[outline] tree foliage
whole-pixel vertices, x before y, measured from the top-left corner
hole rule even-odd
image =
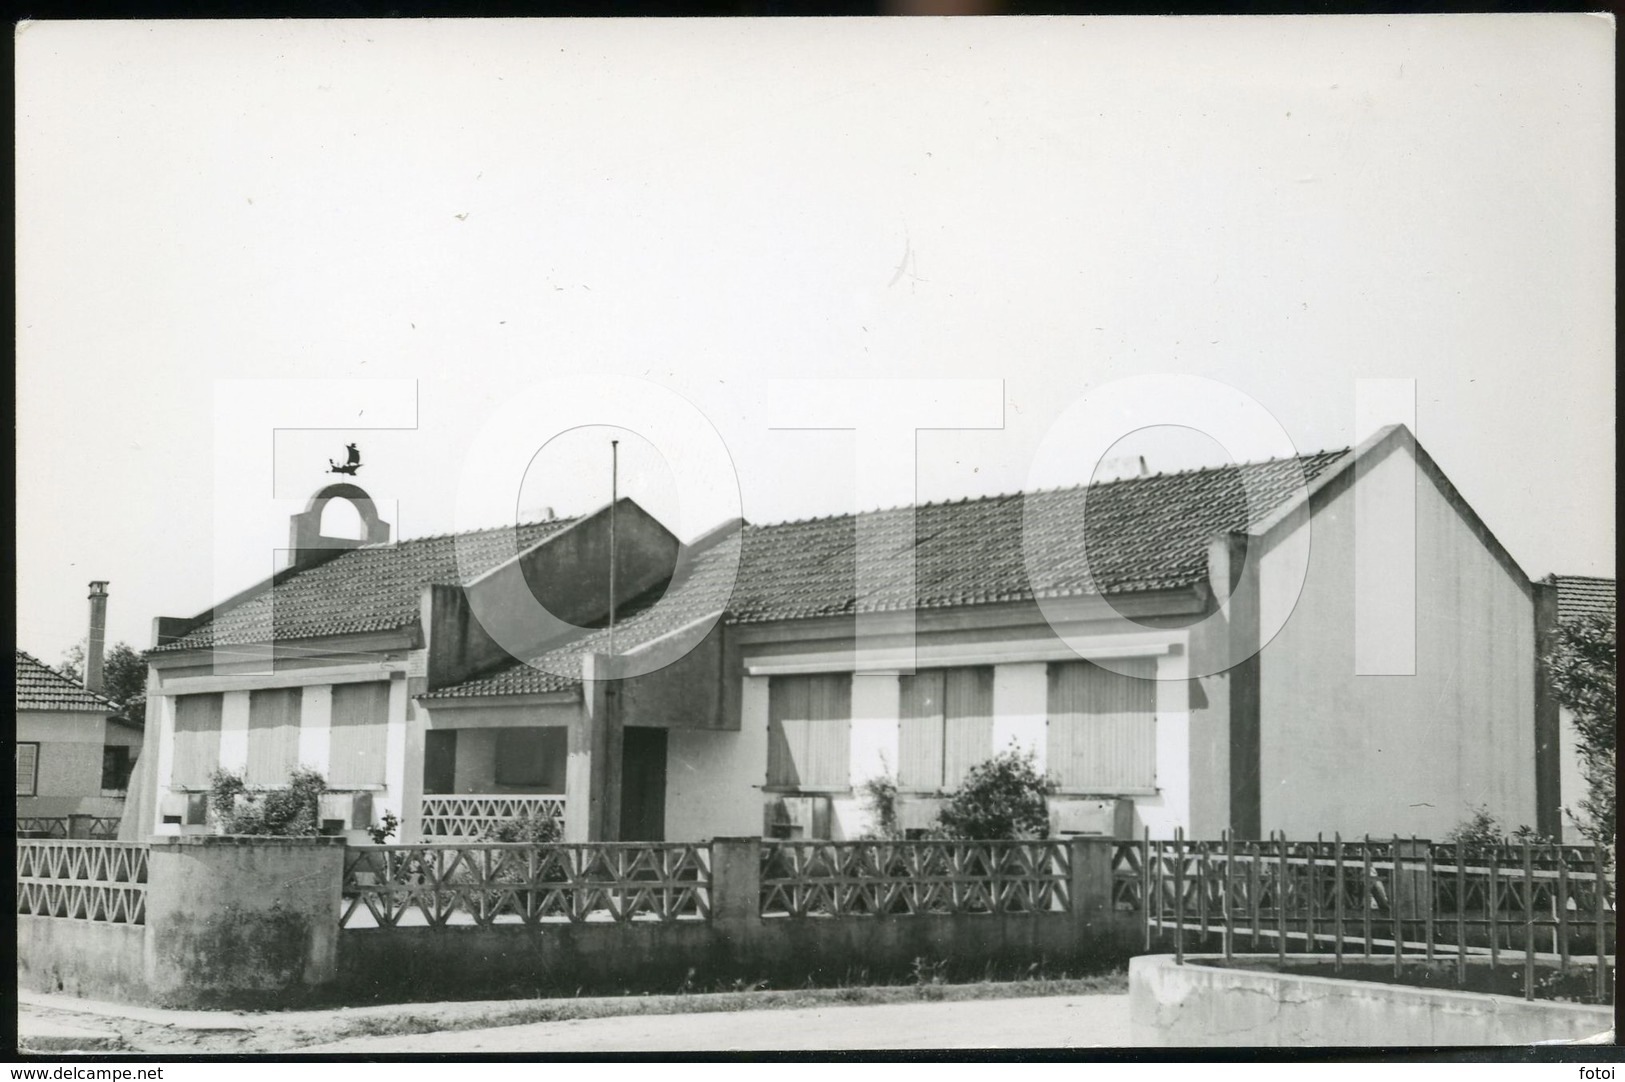
[[[325,780],[320,773],[302,768],[293,772],[286,787],[256,792],[248,789],[242,776],[219,768],[211,775],[210,810],[222,833],[237,835],[309,836],[319,834],[319,798],[326,791]]]
[[[1571,712],[1580,755],[1580,768],[1587,785],[1587,794],[1579,801],[1581,816],[1571,814],[1582,832],[1596,844],[1613,847],[1616,835],[1615,756],[1617,737],[1615,626],[1611,616],[1589,616],[1565,622],[1558,627],[1555,646],[1544,660],[1555,699]]]
[[[103,664],[103,689],[101,693],[118,705],[123,716],[138,722],[144,721],[148,667],[141,655],[127,643],[121,641],[105,650]],[[62,672],[78,682],[83,683],[86,657],[86,642],[80,641],[67,651],[59,667]]]
[[[937,817],[940,829],[945,837],[974,840],[1033,839],[1046,837],[1048,833],[1047,795],[1054,789],[1052,783],[1037,771],[1033,754],[1012,747],[973,767],[961,785],[949,794]]]

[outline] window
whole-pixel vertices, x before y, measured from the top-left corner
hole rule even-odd
[[[850,787],[849,770],[851,679],[849,673],[771,677],[769,691],[769,738],[767,786],[777,788],[824,789],[846,789]]]
[[[1134,659],[1116,663],[1135,675],[1123,675],[1085,661],[1058,663],[1049,666],[1047,765],[1063,790],[1108,794],[1155,789],[1155,659]]]
[[[330,786],[382,785],[385,780],[385,759],[389,702],[389,683],[385,681],[335,685],[332,690],[329,771],[328,782]]]
[[[220,739],[223,698],[220,693],[178,696],[175,701],[174,736],[171,786],[178,788],[204,789],[209,787],[211,774],[219,767]]]
[[[495,771],[494,778],[497,785],[524,788],[534,792],[549,793],[564,793],[567,755],[567,729],[561,726],[546,727],[506,728],[497,730]]]
[[[300,724],[302,692],[300,688],[281,688],[251,691],[249,699],[248,754],[245,782],[250,785],[273,786],[287,784],[298,765],[298,732]]]
[[[901,700],[898,784],[902,789],[932,791],[957,788],[971,768],[992,755],[993,730],[992,715],[993,671],[989,666],[926,671],[899,679]]]
[[[36,796],[39,746],[38,742],[20,742],[16,744],[17,757],[16,762],[17,796]]]
[[[121,745],[107,745],[103,749],[101,789],[109,791],[127,791],[135,757],[132,753],[135,749]]]

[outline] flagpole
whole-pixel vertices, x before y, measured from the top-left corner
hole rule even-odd
[[[612,496],[609,515],[609,562],[608,654],[614,655],[614,629],[616,606],[616,506],[618,500],[618,440],[612,440]]]

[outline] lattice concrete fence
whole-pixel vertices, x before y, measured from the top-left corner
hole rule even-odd
[[[278,1005],[317,1001],[702,988],[767,980],[772,986],[906,976],[922,964],[963,976],[1044,969],[1082,973],[1125,959],[1144,943],[1143,916],[1121,904],[1123,843],[1092,839],[997,843],[788,843],[741,837],[702,844],[459,844],[348,847],[342,840],[205,837],[165,838],[104,853],[19,850],[19,981],[24,987],[171,1005]],[[38,841],[20,847],[87,847],[102,843]]]
[[[151,843],[18,840],[17,875],[19,985],[38,990],[174,1006],[275,1005],[319,993],[334,982],[338,900],[343,868],[342,838],[155,837]]]

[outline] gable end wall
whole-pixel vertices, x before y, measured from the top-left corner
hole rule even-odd
[[[1309,573],[1291,617],[1261,656],[1261,829],[1300,838],[1339,831],[1345,835],[1443,837],[1478,805],[1487,806],[1508,828],[1536,822],[1534,716],[1534,612],[1528,590],[1423,469],[1416,469],[1416,667],[1414,676],[1356,676],[1354,670],[1354,487],[1331,496],[1314,514]],[[1368,490],[1362,508],[1403,496],[1414,460],[1409,446],[1398,446],[1356,482]],[[1265,589],[1281,589],[1280,552],[1264,557]],[[1380,520],[1362,528],[1384,528]]]

